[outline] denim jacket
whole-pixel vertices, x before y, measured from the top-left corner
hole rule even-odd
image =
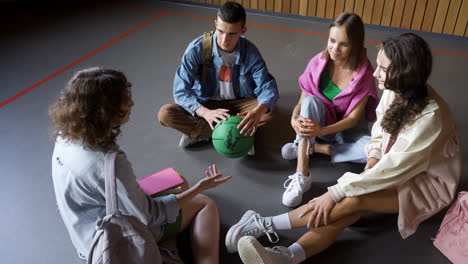
[[[219,74],[223,61],[222,57],[218,50],[216,41],[217,35],[213,34],[213,46],[212,50],[213,58],[213,62],[208,67],[208,72],[206,80],[206,84],[202,86],[200,78],[202,69],[203,35],[192,41],[187,48],[182,58],[181,64],[175,74],[173,95],[176,103],[182,107],[191,114],[195,116],[195,110],[203,105],[203,103],[211,99],[219,88]],[[279,97],[276,81],[273,76],[269,73],[266,65],[260,53],[254,44],[242,36],[239,40],[236,47],[236,61],[231,70],[231,79],[233,83],[233,87],[236,98],[257,98],[259,104],[265,104],[268,108],[270,112],[273,109]]]

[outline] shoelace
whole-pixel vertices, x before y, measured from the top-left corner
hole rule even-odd
[[[285,181],[284,186],[285,189],[286,187],[287,191],[290,191],[291,189],[295,189],[299,188],[302,189],[305,184],[302,176],[301,176],[297,173],[294,174],[287,177],[289,178]]]
[[[289,249],[285,247],[281,246],[276,246],[272,248],[270,248],[270,250],[279,254],[283,256],[290,257],[291,257],[292,254],[291,253]]]
[[[279,241],[279,237],[277,233],[275,232],[271,226],[267,226],[266,219],[262,217],[261,218],[259,214],[255,214],[254,216],[254,220],[258,227],[257,229],[247,231],[246,234],[247,235],[253,235],[253,234],[258,232],[258,229],[260,230],[259,231],[266,234],[268,238],[271,243],[276,243]],[[272,238],[272,235],[276,236],[275,237],[275,239]]]

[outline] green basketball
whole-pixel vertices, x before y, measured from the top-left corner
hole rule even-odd
[[[237,128],[238,124],[241,122],[242,118],[237,116],[232,116],[225,120],[221,120],[221,123],[216,125],[213,131],[212,136],[212,142],[214,147],[218,153],[225,157],[232,158],[236,158],[241,157],[247,154],[252,147],[254,143],[254,136],[245,136],[240,133],[240,129]]]

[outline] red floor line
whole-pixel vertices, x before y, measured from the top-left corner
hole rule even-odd
[[[173,15],[189,17],[201,19],[210,20],[214,21],[215,19],[216,18],[209,17],[197,16],[188,14],[172,12],[170,11],[162,11],[160,12],[164,12],[164,13]]]
[[[134,9],[137,10],[153,12],[164,13],[163,11],[158,10],[150,8],[146,8],[142,7],[134,6],[119,4],[110,4],[110,6],[120,8]]]
[[[90,53],[70,64],[61,69],[42,80],[36,83],[3,102],[0,103],[0,108],[15,100],[43,84],[51,79],[55,77],[72,67],[78,64],[100,52],[108,47],[144,26],[162,16],[166,14],[162,13],[154,16],[145,22],[141,24],[121,35],[102,46]]]
[[[31,86],[20,92],[14,96],[0,103],[0,108],[8,104],[53,78],[67,70],[72,67],[91,57],[125,37],[139,29],[145,25],[166,14],[196,18],[210,20],[214,20],[214,18],[206,17],[174,12],[165,11],[154,9],[125,5],[113,5],[113,6],[132,9],[145,11],[156,12],[160,13],[147,21],[132,29],[85,56],[70,64],[49,76]],[[297,30],[277,27],[247,23],[247,25],[291,32],[310,35],[314,35],[327,37],[327,34],[316,33]],[[432,52],[437,53],[448,55],[464,57],[468,57],[468,55],[463,54],[436,50],[432,50]],[[369,43],[378,44],[382,42],[376,41],[364,40]]]
[[[432,50],[433,53],[439,53],[448,55],[457,56],[464,57],[468,57],[468,55],[466,54],[453,53],[449,52],[436,50]]]
[[[127,5],[115,5],[113,6],[132,9],[148,11],[153,12],[161,12],[167,14],[196,18],[208,20],[214,20],[214,18],[199,16],[190,15],[190,14],[181,13],[165,11],[154,9],[143,8]],[[247,25],[272,29],[297,33],[311,35],[315,35],[319,36],[328,37],[328,35],[326,34],[316,33],[297,30],[277,27],[262,25],[247,23]],[[439,53],[447,55],[457,56],[464,57],[468,57],[468,55],[466,54],[455,53],[436,50],[432,50],[433,53]],[[382,42],[377,41],[365,40],[365,42],[375,44],[379,44]]]

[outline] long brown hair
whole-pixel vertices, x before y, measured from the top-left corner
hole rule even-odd
[[[336,27],[344,26],[347,36],[350,42],[351,50],[348,60],[348,64],[352,70],[356,70],[360,65],[362,61],[364,54],[364,40],[365,36],[364,29],[364,25],[361,18],[357,14],[346,12],[337,16],[334,20],[329,26],[329,28]],[[329,61],[330,57],[327,46],[323,52],[323,57]]]
[[[115,70],[98,68],[90,68],[79,71],[74,75],[60,94],[49,110],[49,116],[54,125],[53,137],[55,139],[59,136],[68,141],[80,142],[85,147],[97,151],[106,151],[116,145],[116,138],[120,132],[120,126],[119,122],[126,114],[121,108],[131,100],[130,89],[131,85],[127,80],[123,73]]]
[[[384,85],[387,89],[394,91],[397,95],[395,99],[386,112],[382,121],[382,126],[385,131],[394,137],[406,126],[411,124],[419,113],[427,106],[428,102],[427,80],[432,70],[432,55],[429,46],[424,39],[413,33],[406,33],[399,36],[387,39],[380,46],[380,50],[384,52],[391,62],[387,70],[386,79]]]

